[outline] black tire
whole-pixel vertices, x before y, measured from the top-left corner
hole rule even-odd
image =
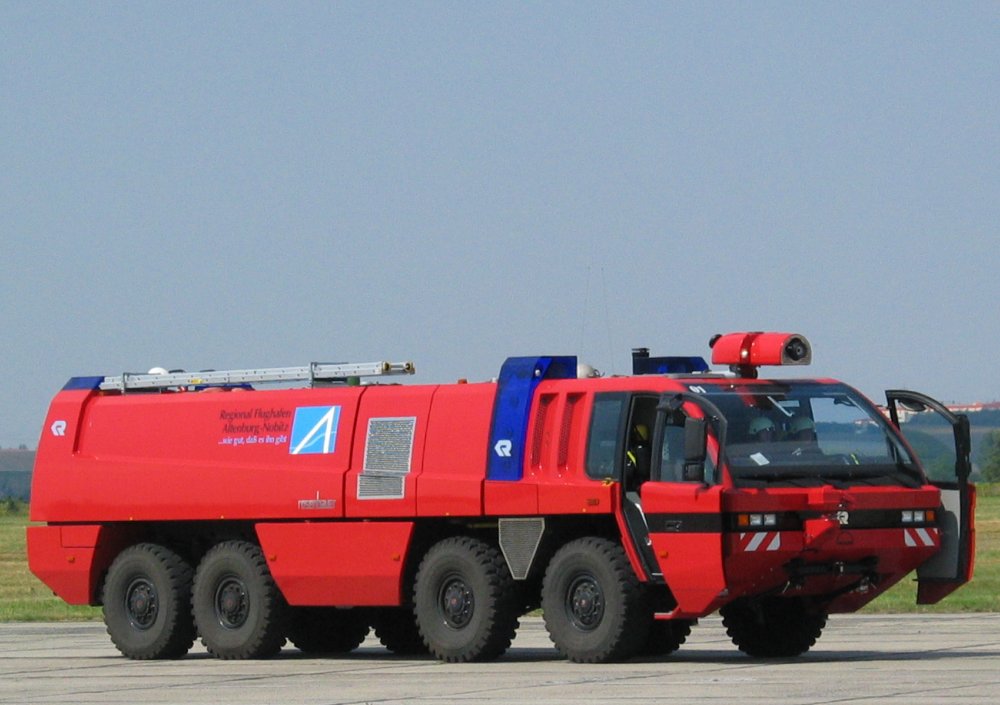
[[[738,600],[723,607],[720,611],[728,634],[739,649],[750,656],[761,658],[785,658],[797,656],[809,650],[820,636],[827,620],[826,612],[813,608],[807,601],[797,598],[766,598],[759,600]]]
[[[227,541],[214,546],[202,559],[195,573],[192,600],[194,619],[203,643],[212,655],[222,659],[246,659],[265,658],[278,654],[285,641],[288,609],[270,574],[260,547],[246,541]]]
[[[478,540],[467,537],[455,537],[443,540],[431,547],[422,560],[415,579],[414,598],[416,622],[424,642],[431,653],[442,661],[451,662],[486,661],[499,657],[509,648],[519,624],[513,580],[503,559],[496,549]]]
[[[123,550],[113,562],[105,580],[102,597],[104,621],[112,641],[122,654],[132,659],[156,659],[179,658],[188,652],[195,639],[195,631],[190,609],[192,568],[186,561],[169,549],[156,544],[142,543]]]
[[[419,630],[412,607],[397,607],[393,608],[380,608],[376,611],[373,621],[375,634],[386,648],[396,655],[405,656],[424,655],[429,653],[429,649],[424,642]]]
[[[673,620],[654,620],[651,624],[645,644],[641,650],[642,655],[653,656],[666,656],[678,650],[685,642],[697,620],[675,619]]]
[[[369,631],[368,616],[362,609],[343,609],[332,607],[291,607],[288,631],[288,640],[303,653],[320,654],[347,653],[355,649],[363,642]]]
[[[545,624],[552,641],[564,656],[577,663],[602,663],[626,659],[638,653],[646,642],[652,619],[652,612],[641,586],[622,548],[617,544],[601,538],[589,537],[572,541],[558,550],[548,565],[542,585],[542,604]]]

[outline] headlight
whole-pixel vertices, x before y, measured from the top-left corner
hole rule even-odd
[[[737,517],[737,525],[741,528],[772,528],[777,526],[777,515],[773,513],[762,514],[760,513],[754,513],[752,514],[739,514]]]
[[[902,510],[901,515],[901,522],[904,524],[933,523],[936,518],[936,514],[934,510]]]

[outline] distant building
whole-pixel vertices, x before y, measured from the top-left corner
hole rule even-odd
[[[30,495],[31,476],[36,451],[7,449],[0,449],[0,499],[7,499],[28,500]]]
[[[992,402],[977,402],[966,404],[948,404],[944,406],[950,411],[957,414],[966,414],[993,411],[1000,411],[1000,401]],[[905,423],[911,419],[917,412],[910,411],[898,405],[897,410],[900,423]],[[883,405],[878,405],[879,409],[886,418],[891,418],[887,407]]]
[[[947,405],[947,408],[954,413],[974,413],[986,411],[1000,411],[1000,402],[976,402],[969,404],[957,404]]]

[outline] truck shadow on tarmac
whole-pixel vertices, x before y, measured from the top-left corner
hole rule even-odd
[[[804,666],[823,663],[884,662],[947,661],[969,659],[1000,658],[1000,648],[984,650],[972,644],[961,647],[934,649],[923,651],[895,651],[859,650],[835,652],[816,651],[792,658],[755,659],[733,650],[703,650],[673,654],[668,657],[636,657],[622,663],[635,665],[708,664],[748,666],[787,665],[800,664]],[[429,655],[396,655],[378,647],[362,648],[347,654],[307,654],[292,648],[285,649],[274,658],[278,660],[345,661],[368,661],[436,663],[437,659]],[[512,647],[494,663],[535,663],[564,661],[569,665],[573,665],[552,648],[524,647]],[[205,660],[213,659],[208,653],[192,653],[185,658]],[[588,664],[581,664],[585,667],[601,667]]]

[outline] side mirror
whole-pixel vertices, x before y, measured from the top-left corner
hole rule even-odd
[[[684,423],[684,468],[683,475],[685,481],[703,481],[703,473],[704,463],[707,456],[707,426],[706,419],[687,417]]]
[[[917,400],[906,399],[898,400],[899,407],[900,406],[907,411],[915,413],[925,413],[930,408],[925,404]]]

